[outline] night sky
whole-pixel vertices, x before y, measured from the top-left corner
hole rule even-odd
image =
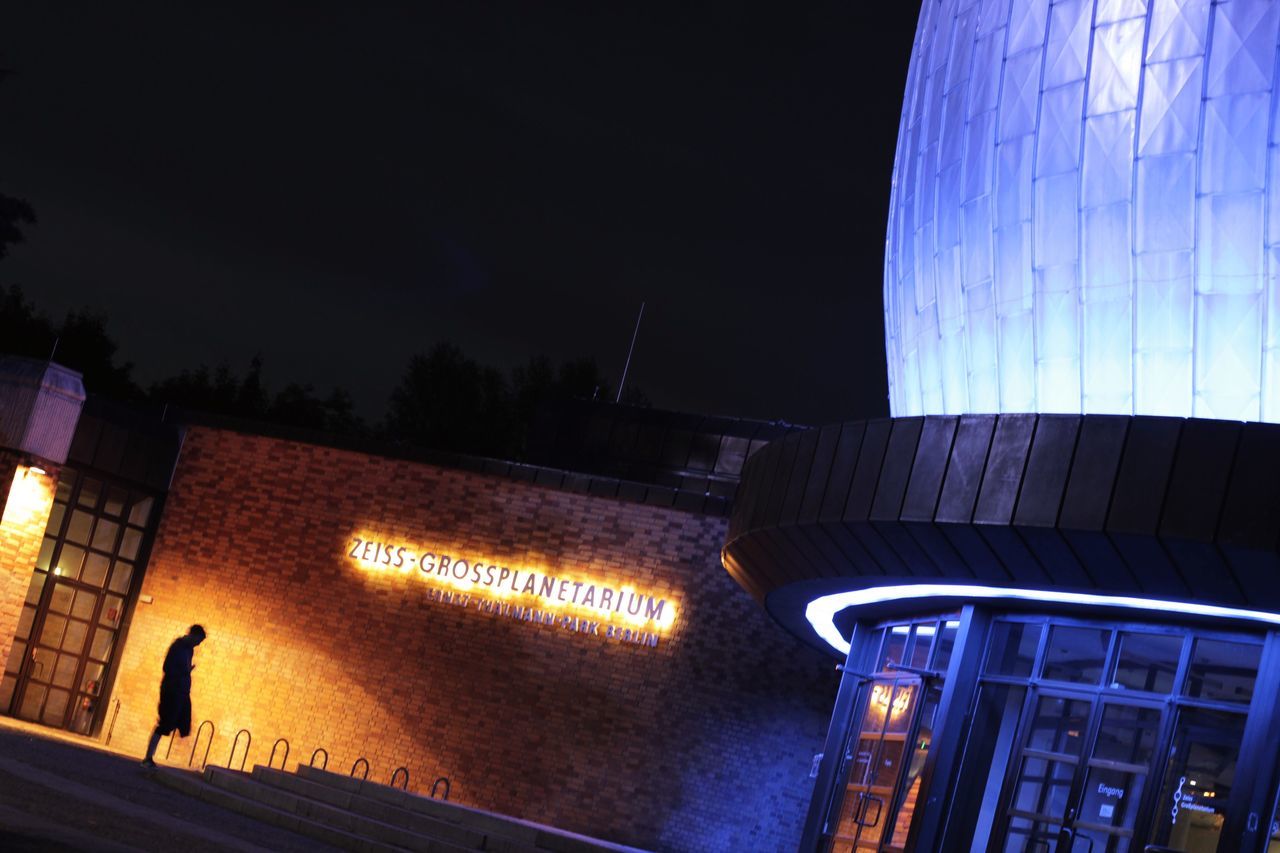
[[[447,339],[481,362],[507,368],[540,353],[559,359],[590,355],[617,381],[641,300],[648,301],[630,377],[658,407],[814,424],[887,414],[880,287],[890,175],[917,4],[850,2],[775,4],[490,3],[190,4],[152,3],[5,3],[0,11],[0,64],[20,72],[0,86],[0,190],[30,201],[41,220],[0,267],[0,284],[17,283],[49,315],[85,306],[101,309],[142,384],[202,363],[244,369],[255,352],[264,356],[268,382],[347,386],[365,416],[377,418],[408,357]]]

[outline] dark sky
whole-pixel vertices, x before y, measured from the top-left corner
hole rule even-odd
[[[29,200],[41,220],[0,269],[0,283],[17,283],[52,316],[83,305],[101,309],[142,383],[203,363],[243,366],[260,352],[273,385],[296,380],[351,389],[362,411],[376,418],[409,356],[449,339],[482,362],[508,368],[539,352],[557,359],[590,354],[615,379],[620,374],[639,304],[648,301],[630,377],[659,407],[815,423],[887,412],[880,293],[890,172],[917,4],[903,2],[756,4],[489,3],[195,4],[166,2],[0,5],[0,62],[19,71],[0,88],[0,190]]]

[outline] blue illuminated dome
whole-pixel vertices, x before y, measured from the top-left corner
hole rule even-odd
[[[1280,4],[1263,0],[1066,0],[926,0],[914,42],[894,169],[885,268],[886,331],[891,409],[894,416],[976,412],[1068,412],[1161,415],[1280,422],[1280,176],[1280,106],[1275,85]]]

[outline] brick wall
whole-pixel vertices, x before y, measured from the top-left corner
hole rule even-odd
[[[23,603],[28,590],[53,501],[57,472],[50,465],[42,475],[28,470],[22,454],[8,450],[0,450],[0,566],[0,667],[8,659]]]
[[[324,447],[197,427],[188,432],[141,591],[153,600],[136,606],[113,695],[122,701],[112,743],[142,748],[154,719],[160,666],[167,644],[193,621],[205,624],[211,636],[198,650],[193,692],[195,720],[211,719],[218,728],[208,760],[225,766],[238,728],[253,732],[247,767],[266,761],[276,738],[290,740],[290,766],[324,747],[331,768],[345,773],[361,755],[384,782],[400,764],[409,767],[411,789],[427,792],[437,775],[452,779],[452,800],[639,846],[673,850],[794,850],[811,787],[810,756],[821,748],[835,688],[834,666],[777,628],[718,565],[725,520]],[[602,579],[675,601],[680,616],[656,648],[640,647],[432,600],[432,585],[417,573],[367,571],[346,555],[353,536],[360,535],[532,570]],[[172,761],[186,764],[194,735],[173,745]]]

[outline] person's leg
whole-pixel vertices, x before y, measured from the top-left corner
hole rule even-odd
[[[142,763],[148,766],[154,766],[154,754],[163,735],[160,727],[158,724],[153,731],[150,737],[145,757]]]

